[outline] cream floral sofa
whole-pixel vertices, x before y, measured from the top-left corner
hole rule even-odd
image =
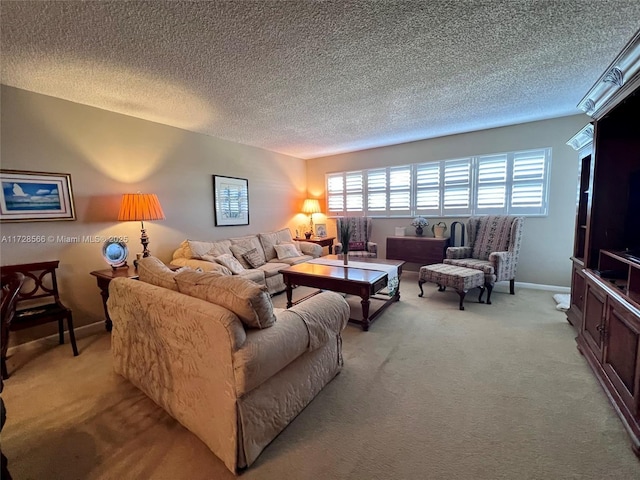
[[[265,285],[271,295],[284,291],[286,287],[279,271],[287,266],[307,261],[322,256],[322,247],[309,242],[297,242],[293,240],[290,230],[286,228],[277,231],[239,237],[210,242],[206,241],[184,240],[178,248],[173,253],[172,265],[200,268],[204,271],[216,271],[229,275],[239,275]]]
[[[180,423],[197,436],[235,473],[253,463],[265,447],[287,426],[340,370],[343,364],[341,333],[348,321],[350,307],[342,296],[333,292],[323,292],[287,310],[274,309],[266,288],[239,276],[227,276],[215,272],[201,273],[188,268],[174,273],[152,256],[141,260],[139,267],[140,281],[117,277],[109,285],[108,311],[113,322],[112,351],[115,371],[129,380]]]

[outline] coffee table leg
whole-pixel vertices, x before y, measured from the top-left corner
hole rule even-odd
[[[291,308],[293,304],[292,303],[292,286],[291,284],[287,279],[286,284],[286,288],[287,304],[286,309]]]
[[[370,301],[368,296],[366,297],[362,297],[361,303],[362,309],[362,316],[363,314],[362,323],[362,327],[363,331],[368,331],[369,329],[370,322],[369,321],[369,311]]]

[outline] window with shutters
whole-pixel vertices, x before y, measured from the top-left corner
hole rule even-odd
[[[350,172],[331,173],[326,175],[327,211],[329,216],[362,215],[377,217],[410,217],[420,215],[441,217],[492,214],[505,214],[542,216],[548,214],[548,190],[551,148],[485,155],[400,166],[393,166]]]

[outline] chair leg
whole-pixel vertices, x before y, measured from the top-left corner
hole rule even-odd
[[[2,356],[1,360],[1,364],[0,368],[1,372],[1,376],[3,380],[9,378],[9,376],[6,364],[6,357],[4,356]]]
[[[464,310],[463,302],[466,295],[467,291],[463,290],[457,290],[457,292],[459,295],[459,310]]]
[[[59,344],[64,344],[64,327],[63,318],[59,318],[58,321]]]
[[[78,356],[79,355],[76,343],[75,335],[73,325],[72,316],[71,312],[70,312],[67,318],[67,324],[69,333],[70,341],[73,350],[74,356]]]
[[[513,295],[515,294],[515,279],[511,279],[510,282],[510,294]]]
[[[419,280],[418,285],[420,290],[419,297],[423,297],[423,288],[422,286],[425,282],[425,280]]]
[[[492,291],[493,289],[493,284],[489,283],[490,282],[485,282],[485,285],[484,285],[487,291],[487,299],[486,303],[487,305],[491,305],[491,299],[490,301]]]

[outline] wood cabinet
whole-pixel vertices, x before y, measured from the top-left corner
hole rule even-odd
[[[589,125],[568,143],[579,151],[580,167],[574,246],[571,303],[567,318],[578,330],[578,346],[623,422],[631,437],[634,451],[640,457],[640,93],[640,30],[578,105],[594,119],[592,129]],[[593,148],[588,148],[588,131],[593,132]]]
[[[588,124],[566,143],[578,151],[579,162],[578,167],[578,186],[576,204],[576,215],[574,235],[574,246],[572,260],[571,300],[569,309],[567,313],[567,319],[578,333],[582,323],[584,298],[586,285],[583,272],[587,234],[588,216],[591,181],[591,175],[593,164],[593,140],[594,128],[592,124]]]
[[[631,301],[620,289],[617,283],[599,276],[593,270],[586,270],[586,292],[584,310],[584,321],[580,334],[577,339],[579,349],[584,355],[620,416],[632,439],[632,444],[635,454],[640,455],[640,305]]]
[[[419,237],[387,237],[386,244],[386,259],[402,260],[423,265],[427,265],[441,263],[445,257],[446,249],[450,244],[450,238]]]

